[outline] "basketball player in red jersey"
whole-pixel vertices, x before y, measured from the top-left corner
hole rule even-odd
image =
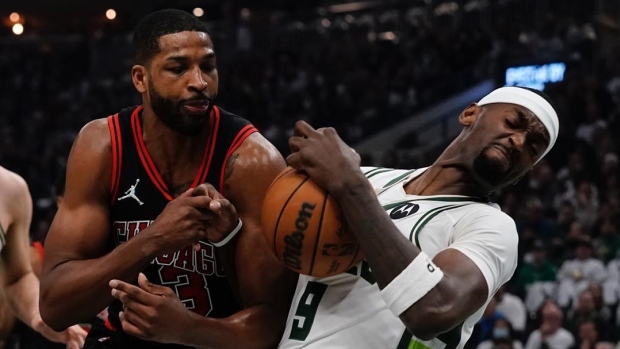
[[[139,24],[134,34],[134,56],[136,64],[132,69],[133,84],[142,96],[143,105],[126,109],[113,116],[88,123],[77,137],[69,157],[65,196],[48,234],[42,279],[41,315],[55,330],[90,318],[109,305],[109,322],[106,329],[91,329],[85,348],[183,348],[187,346],[217,348],[267,348],[276,346],[283,331],[296,276],[284,269],[269,251],[260,229],[260,208],[268,186],[286,164],[280,154],[249,122],[213,105],[219,88],[215,52],[205,25],[192,15],[178,10],[165,10],[149,15]],[[164,292],[152,284],[165,286]],[[140,274],[139,287],[134,286]]]
[[[43,322],[39,313],[39,280],[33,271],[29,241],[29,232],[32,214],[32,202],[27,184],[21,177],[14,173],[0,167],[0,273],[2,277],[1,291],[13,313],[24,323],[53,342],[66,343],[68,349],[77,349],[82,347],[87,332],[77,326],[72,326],[60,333],[54,331]],[[2,305],[2,318],[12,315],[7,313]]]

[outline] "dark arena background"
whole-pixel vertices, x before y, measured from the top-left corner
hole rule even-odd
[[[20,174],[29,185],[34,205],[31,239],[43,243],[56,210],[55,197],[64,184],[64,169],[71,146],[81,127],[92,119],[106,117],[124,107],[141,103],[131,81],[131,33],[138,21],[150,12],[171,7],[188,11],[208,23],[218,57],[219,85],[218,105],[234,113],[245,116],[286,156],[289,152],[287,141],[297,120],[304,119],[315,127],[332,126],[362,157],[362,164],[401,168],[428,166],[460,131],[456,116],[467,106],[503,84],[525,86],[543,90],[557,103],[561,133],[552,152],[518,183],[497,193],[495,200],[516,222],[520,236],[519,265],[513,279],[498,293],[485,312],[467,346],[471,348],[545,348],[532,337],[547,323],[540,309],[548,302],[555,302],[562,311],[562,327],[574,337],[575,348],[615,349],[620,339],[620,199],[618,177],[620,94],[620,0],[373,0],[356,2],[307,0],[178,0],[128,0],[78,1],[13,0],[0,2],[0,166]],[[579,250],[584,250],[592,268],[581,269]],[[496,337],[510,323],[509,341]]]

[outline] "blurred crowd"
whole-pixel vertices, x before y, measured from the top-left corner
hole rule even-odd
[[[504,211],[515,219],[520,236],[520,262],[514,277],[496,296],[488,307],[469,344],[471,348],[589,348],[593,349],[616,348],[620,337],[620,240],[619,145],[616,135],[620,127],[620,65],[617,59],[617,38],[607,41],[604,30],[585,25],[581,27],[579,35],[594,38],[588,45],[580,45],[573,53],[580,57],[580,61],[569,68],[563,82],[546,86],[545,91],[556,103],[561,121],[560,136],[554,149],[522,181],[497,193],[497,200]],[[547,36],[546,42],[555,42],[561,48],[575,32],[569,30],[566,36]]]
[[[520,236],[520,263],[513,280],[502,289],[488,307],[469,344],[470,348],[598,348],[614,348],[620,339],[620,256],[618,172],[618,117],[620,113],[620,71],[617,27],[608,21],[585,21],[550,16],[534,27],[520,26],[510,21],[482,22],[476,13],[459,18],[439,14],[430,24],[417,10],[351,15],[282,21],[267,39],[258,27],[242,18],[227,39],[214,33],[215,40],[229,43],[219,56],[220,92],[218,103],[227,110],[249,118],[285,154],[286,140],[296,119],[306,119],[316,126],[334,126],[350,144],[490,77],[511,59],[535,58],[541,60],[560,57],[571,62],[564,81],[545,88],[557,105],[561,121],[561,134],[553,151],[516,185],[496,194],[502,209],[516,220]],[[76,134],[91,119],[104,117],[139,101],[129,76],[131,47],[129,33],[100,33],[41,40],[3,40],[0,46],[0,165],[21,174],[28,181],[35,205],[32,240],[43,240],[54,213],[54,194],[63,184],[65,162]],[[410,168],[415,165],[402,159],[385,158],[380,165]]]

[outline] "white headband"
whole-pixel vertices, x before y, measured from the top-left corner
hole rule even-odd
[[[496,103],[507,103],[519,105],[528,109],[539,119],[549,133],[550,139],[548,146],[538,161],[544,157],[551,149],[557,140],[559,129],[559,120],[556,112],[550,103],[546,99],[532,91],[523,88],[515,87],[502,87],[493,91],[481,99],[477,104],[481,106]]]

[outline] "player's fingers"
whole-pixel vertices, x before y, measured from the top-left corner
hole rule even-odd
[[[140,273],[138,277],[138,285],[144,290],[154,295],[161,296],[168,296],[172,294],[172,292],[170,288],[155,284],[151,283],[143,273]]]
[[[76,325],[69,328],[71,329],[70,336],[71,336],[79,340],[84,340],[86,337],[88,333],[85,329],[78,325]]]
[[[193,194],[195,196],[206,196],[213,199],[213,198],[217,198],[221,197],[221,195],[214,186],[208,183],[203,183],[198,186],[194,189]]]
[[[111,295],[118,299],[125,304],[132,301],[136,301],[143,304],[151,304],[154,300],[155,295],[149,293],[139,287],[130,284],[119,280],[111,280],[109,284],[112,289]]]
[[[315,129],[306,122],[302,120],[296,122],[294,130],[294,135],[299,137],[306,138],[318,133]]]
[[[82,348],[84,343],[81,343],[75,340],[69,340],[68,342],[67,340],[66,347],[68,349],[80,349]]]
[[[211,197],[204,195],[200,195],[198,196],[193,196],[185,199],[185,203],[190,206],[199,209],[209,209],[210,204],[213,199]]]
[[[301,168],[301,159],[299,154],[297,153],[293,153],[289,155],[286,160],[288,166],[298,170]]]
[[[130,312],[129,314],[125,311],[119,313],[119,318],[121,322],[122,326],[124,332],[139,338],[146,338],[146,334],[144,329],[145,328],[141,327],[142,322],[140,318],[133,313]]]
[[[298,152],[301,148],[305,139],[302,137],[296,136],[292,136],[294,137],[290,137],[288,142],[289,144],[289,148],[292,153]]]
[[[234,206],[229,200],[225,199],[217,199],[219,200],[214,200],[210,202],[209,208],[211,211],[219,215],[222,214],[229,214],[236,215],[236,210]]]
[[[178,196],[177,199],[180,198],[191,197],[194,191],[194,188],[190,188]]]
[[[87,335],[87,332],[79,326],[75,326],[70,329],[69,336],[69,341],[77,344],[77,348],[82,348],[85,342],[85,339]]]

